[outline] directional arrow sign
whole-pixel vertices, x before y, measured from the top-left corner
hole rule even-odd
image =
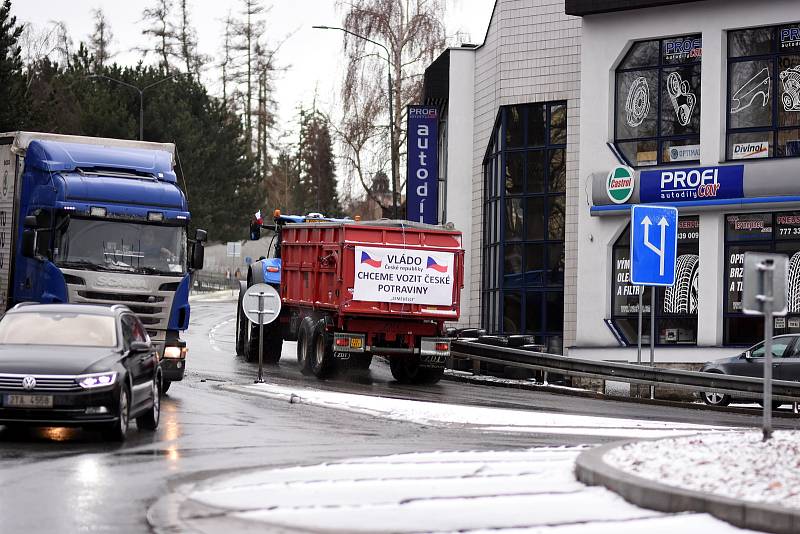
[[[672,207],[648,206],[637,205],[632,207],[631,216],[631,283],[635,285],[669,286],[674,284],[677,247],[678,213],[676,208]]]

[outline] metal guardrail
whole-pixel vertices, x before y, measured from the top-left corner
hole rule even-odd
[[[522,347],[517,348],[478,341],[454,340],[451,345],[451,355],[479,361],[565,375],[600,379],[656,386],[666,386],[701,392],[714,392],[730,394],[741,397],[756,398],[763,394],[764,380],[758,378],[652,367],[626,363],[592,361],[544,353]],[[773,380],[773,399],[791,402],[800,401],[800,383],[791,381]]]
[[[224,274],[218,273],[205,273],[201,271],[194,273],[192,280],[192,292],[208,292],[232,289],[238,289],[238,280],[234,278],[227,278]]]

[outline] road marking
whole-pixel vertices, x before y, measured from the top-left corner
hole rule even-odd
[[[221,352],[227,352],[218,346],[216,338],[217,338],[217,330],[222,327],[232,322],[235,322],[236,318],[235,317],[219,323],[210,330],[208,335],[210,344],[212,348],[216,351]]]

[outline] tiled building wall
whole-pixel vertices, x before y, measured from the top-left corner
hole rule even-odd
[[[568,105],[567,184],[566,196],[567,210],[565,237],[565,263],[564,349],[574,344],[576,325],[577,248],[577,200],[582,181],[578,172],[578,152],[581,18],[564,15],[564,0],[497,0],[484,44],[476,50],[475,67],[475,111],[472,204],[475,217],[471,253],[472,273],[482,272],[482,210],[483,178],[482,163],[500,106],[515,104],[566,100]],[[471,283],[471,308],[468,312],[470,324],[480,325],[481,276],[473,276]]]

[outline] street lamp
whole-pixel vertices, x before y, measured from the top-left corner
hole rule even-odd
[[[388,88],[389,110],[390,149],[392,184],[392,196],[393,216],[396,220],[398,216],[397,209],[397,169],[395,164],[396,160],[396,150],[394,140],[394,128],[395,130],[393,111],[393,89],[391,71],[392,65],[390,52],[386,46],[378,42],[364,36],[360,35],[341,27],[333,27],[317,25],[311,27],[315,29],[332,30],[338,30],[371,43],[382,48],[386,53],[386,60],[388,64]]]
[[[88,76],[87,79],[94,79],[101,78],[109,81],[114,82],[139,92],[140,107],[139,105],[139,140],[143,142],[143,95],[145,91],[157,85],[175,78],[176,77],[183,74],[179,72],[170,76],[157,81],[141,88],[123,81],[101,74],[93,74]]]

